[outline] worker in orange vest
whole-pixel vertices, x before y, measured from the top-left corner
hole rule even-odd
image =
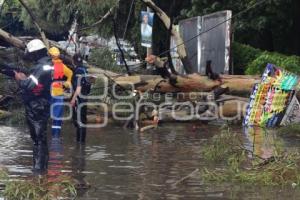
[[[63,113],[64,109],[64,94],[65,88],[70,88],[71,86],[71,82],[73,74],[72,70],[67,67],[60,58],[60,52],[58,48],[54,47],[51,47],[48,52],[52,59],[53,66],[54,68],[52,77],[53,81],[51,89],[51,96],[52,98],[51,103],[51,107],[52,129],[52,136],[55,137],[59,137],[61,132],[62,122]]]

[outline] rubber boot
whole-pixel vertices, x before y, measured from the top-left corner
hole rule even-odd
[[[33,172],[35,169],[37,164],[38,150],[38,146],[39,145],[35,144],[33,146]]]
[[[47,144],[39,142],[39,144],[38,145],[34,145],[33,154],[33,169],[34,173],[39,175],[42,174],[46,173],[48,166],[48,158],[49,160],[48,149]]]
[[[78,143],[85,143],[86,135],[86,128],[77,128],[77,135],[76,139]]]

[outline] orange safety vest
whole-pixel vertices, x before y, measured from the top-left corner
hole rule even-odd
[[[54,66],[53,78],[53,82],[52,87],[55,88],[62,88],[63,86],[63,81],[62,83],[64,76],[64,64],[62,63],[55,63]]]

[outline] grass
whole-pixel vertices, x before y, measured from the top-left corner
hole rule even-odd
[[[300,162],[300,155],[299,151],[295,149],[291,150],[283,150],[278,142],[274,143],[274,152],[273,157],[265,160],[256,155],[252,156],[249,156],[250,152],[252,155],[253,153],[243,147],[242,141],[236,133],[232,133],[230,129],[222,129],[222,133],[213,137],[204,147],[202,152],[204,158],[207,162],[215,164],[214,169],[204,168],[201,173],[204,181],[211,182],[216,182],[223,183],[221,182],[241,183],[266,186],[287,186],[289,185],[295,187],[300,185],[300,170],[299,166]],[[225,166],[221,168],[217,168],[216,166],[220,166],[220,162]]]
[[[0,178],[1,182],[5,185],[4,191],[0,192],[0,196],[4,197],[8,200],[54,200],[64,198],[75,198],[77,194],[75,187],[75,185],[72,180],[68,177],[62,176],[54,180],[50,180],[46,178],[36,178],[28,180],[10,180],[8,175],[3,169],[0,173]]]
[[[286,137],[300,137],[300,124],[293,124],[279,128],[278,133],[280,135]]]

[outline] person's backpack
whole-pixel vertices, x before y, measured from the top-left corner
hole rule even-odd
[[[88,81],[87,70],[85,67],[80,67],[78,68],[84,72],[84,81],[82,83],[82,89],[81,93],[84,95],[86,95],[90,94],[91,88],[91,84],[89,80]]]

